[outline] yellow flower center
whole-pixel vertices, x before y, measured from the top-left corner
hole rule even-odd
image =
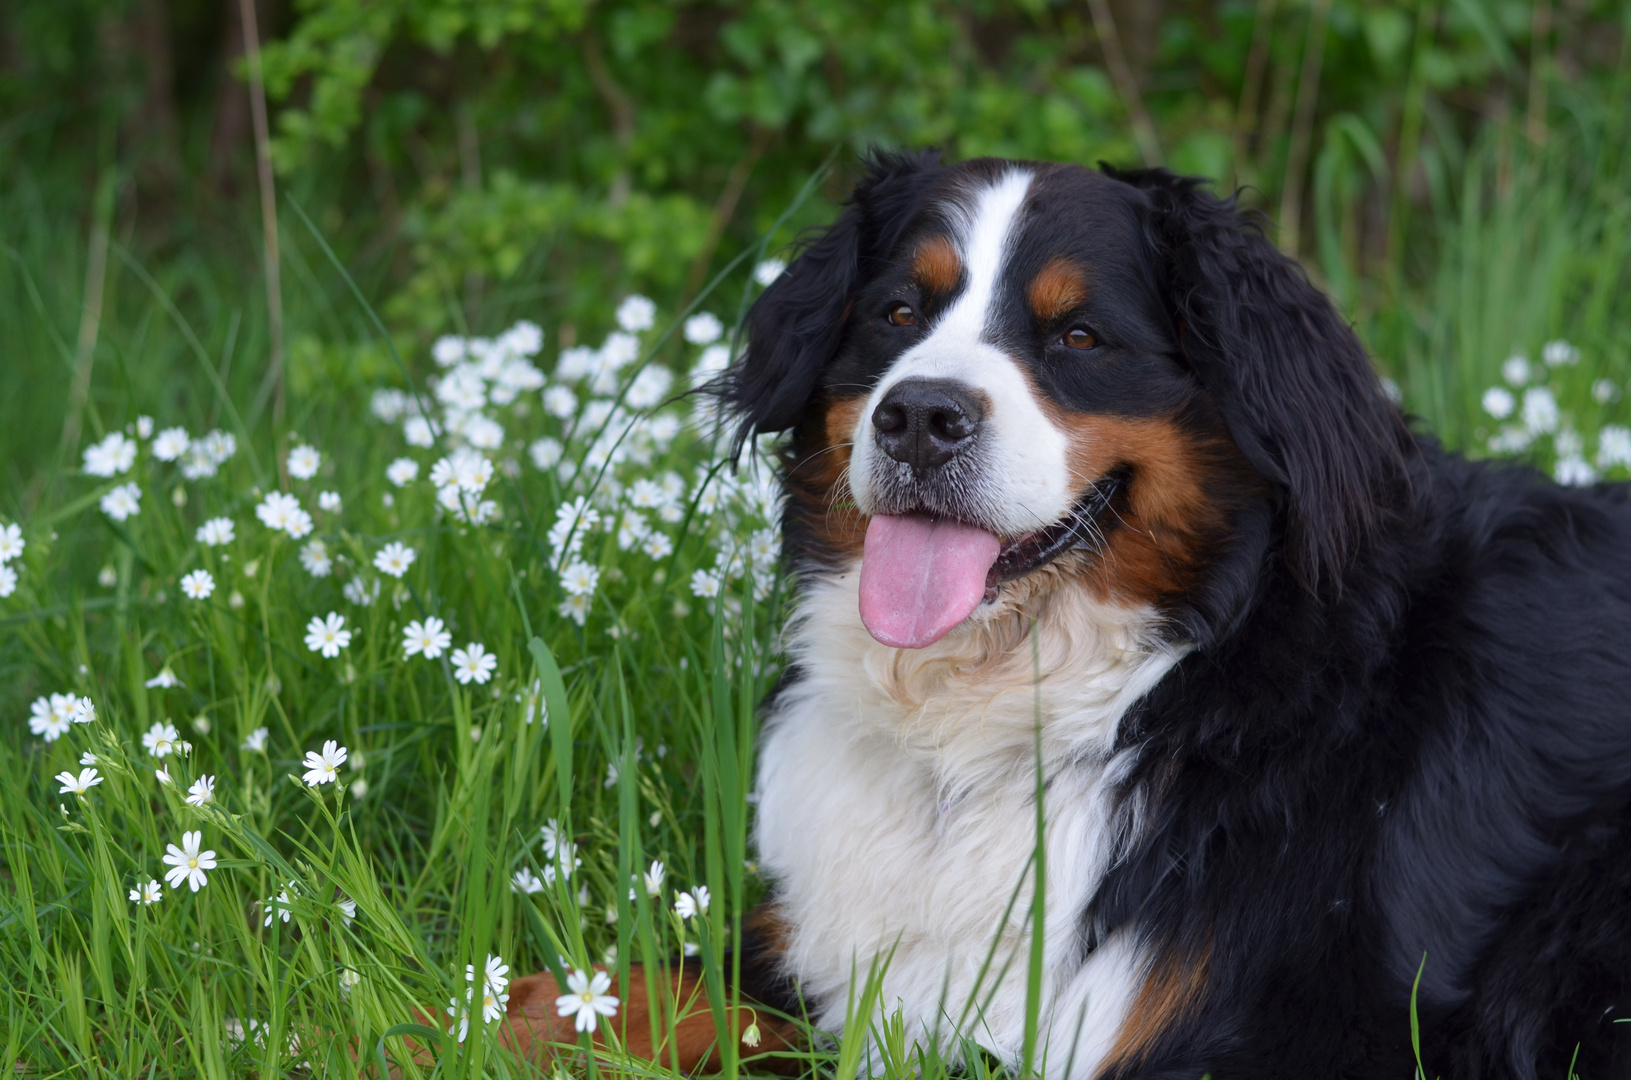
[[[197,868],[199,864],[197,856],[189,859],[188,864],[189,868]]]

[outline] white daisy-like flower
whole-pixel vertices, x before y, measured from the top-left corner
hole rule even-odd
[[[114,488],[101,497],[100,507],[107,516],[115,521],[122,522],[140,512],[141,489],[136,483],[125,483]]]
[[[722,584],[719,575],[700,569],[693,573],[690,584],[692,593],[699,598],[710,599],[718,596]]]
[[[180,427],[171,427],[160,432],[152,445],[152,452],[157,459],[167,462],[176,461],[186,453],[191,444],[191,438],[185,429]]]
[[[701,346],[709,345],[720,338],[723,332],[723,326],[719,318],[710,312],[700,312],[688,318],[685,322],[683,332],[685,340],[690,343]]]
[[[375,390],[371,397],[370,410],[376,418],[386,423],[394,423],[405,415],[410,405],[410,399],[406,393],[394,388],[381,388]]]
[[[13,594],[19,582],[17,571],[9,565],[0,562],[0,599],[6,598]]]
[[[1558,483],[1567,486],[1588,486],[1597,482],[1598,478],[1597,471],[1580,456],[1567,456],[1559,459],[1554,467],[1554,477]]]
[[[160,721],[154,723],[142,737],[143,748],[153,756],[161,759],[178,750],[179,732],[175,726],[167,722]]]
[[[677,894],[673,907],[674,911],[683,919],[690,919],[700,914],[706,914],[710,898],[709,892],[706,886],[697,886],[695,890],[688,892],[683,891]]]
[[[558,821],[551,817],[540,829],[541,847],[547,859],[554,860],[557,856],[562,838]]]
[[[326,740],[320,752],[307,752],[302,764],[306,771],[303,775],[304,782],[313,787],[336,781],[338,767],[346,761],[348,754],[347,749],[333,740]]]
[[[512,892],[528,895],[540,893],[545,889],[543,881],[529,868],[523,867],[512,876]]]
[[[54,778],[62,785],[59,793],[71,793],[82,796],[92,787],[102,782],[102,778],[95,767],[88,767],[81,770],[77,777],[72,772],[66,771],[60,773]]]
[[[563,617],[568,618],[581,627],[585,625],[591,607],[591,597],[586,595],[568,595],[558,607],[558,611]]]
[[[655,898],[660,896],[662,888],[666,875],[666,870],[663,862],[654,860],[643,876],[645,889],[648,897]]]
[[[1554,432],[1558,429],[1561,417],[1557,401],[1551,390],[1543,385],[1526,388],[1523,394],[1520,419],[1526,429],[1535,434]]]
[[[1543,347],[1542,354],[1543,361],[1548,367],[1569,366],[1577,365],[1580,359],[1580,349],[1565,340],[1560,339],[1547,342]]]
[[[146,907],[158,903],[162,898],[162,888],[157,880],[151,879],[146,883],[128,892],[129,900],[134,903],[139,903]]]
[[[443,335],[434,342],[432,348],[432,357],[439,366],[448,367],[457,363],[467,357],[465,339],[451,335]]]
[[[169,784],[173,782],[171,777],[168,772],[167,766],[162,766],[154,770],[155,778],[162,784]]]
[[[299,518],[304,512],[295,496],[280,492],[274,491],[268,493],[255,510],[256,516],[266,527],[279,531],[289,532],[293,535],[292,528],[298,524]]]
[[[594,1033],[600,1016],[615,1017],[619,1004],[619,999],[606,993],[611,988],[611,979],[605,971],[596,971],[592,978],[586,971],[574,970],[567,977],[569,993],[559,996],[556,1001],[558,1016],[573,1016],[576,1031]]]
[[[355,900],[343,897],[335,901],[336,907],[340,910],[342,921],[348,925],[355,921],[357,912]]]
[[[1530,379],[1532,374],[1530,362],[1527,357],[1521,354],[1514,354],[1506,359],[1502,365],[1502,377],[1510,385],[1516,387],[1524,386]]]
[[[302,565],[313,577],[323,578],[331,575],[333,568],[333,559],[323,541],[315,539],[306,543],[300,550],[299,558]]]
[[[202,569],[196,569],[183,576],[180,582],[180,586],[184,595],[193,600],[203,600],[210,596],[214,590],[215,583],[209,571]]]
[[[570,595],[590,597],[595,591],[600,574],[600,569],[580,560],[575,560],[561,571],[561,585]]]
[[[640,544],[640,549],[653,559],[664,559],[673,552],[673,541],[665,534],[655,531],[651,531]]]
[[[660,404],[667,395],[673,383],[673,374],[668,368],[652,364],[641,371],[631,383],[625,396],[625,401],[631,408],[644,410],[653,408]]]
[[[166,883],[173,889],[179,888],[184,880],[192,891],[196,892],[207,884],[207,871],[216,869],[216,859],[214,850],[200,851],[202,831],[190,831],[183,834],[182,845],[169,844],[162,861],[173,868],[165,872]]]
[[[165,667],[154,677],[146,681],[145,686],[149,688],[159,688],[166,689],[183,685],[180,680],[176,677],[169,667]]]
[[[313,617],[308,624],[305,639],[305,643],[309,650],[320,653],[327,658],[337,657],[341,649],[346,648],[350,643],[352,632],[344,629],[345,616],[331,611],[325,618]]]
[[[1599,468],[1607,469],[1617,466],[1631,467],[1631,429],[1622,425],[1608,424],[1599,431],[1596,461]]]
[[[450,997],[447,1012],[449,1016],[455,1018],[456,1023],[447,1029],[447,1033],[462,1044],[468,1036],[469,1022],[468,1010],[466,1006],[462,1006],[456,997]],[[466,1003],[473,999],[473,989],[467,991]]]
[[[728,367],[730,360],[730,348],[721,342],[705,348],[692,368],[690,374],[690,379],[693,386],[700,386],[713,380]]]
[[[241,749],[250,752],[261,752],[265,750],[268,742],[269,732],[267,727],[262,726],[255,729],[247,736],[241,745]]]
[[[19,526],[14,523],[0,526],[0,565],[8,563],[21,555],[26,545]]]
[[[1513,394],[1504,387],[1492,386],[1485,391],[1482,397],[1482,405],[1485,412],[1496,419],[1504,419],[1511,415],[1516,405],[1516,400]]]
[[[534,441],[529,447],[529,455],[535,467],[541,470],[547,470],[552,468],[560,462],[563,452],[563,446],[559,441],[551,437],[546,436]]]
[[[127,472],[134,464],[137,453],[137,445],[122,432],[115,431],[109,434],[102,440],[86,448],[83,455],[83,471],[91,476],[110,477]]]
[[[325,512],[334,513],[340,512],[342,508],[342,498],[337,492],[329,491],[319,493],[318,500],[319,508]]]
[[[577,394],[569,387],[557,384],[548,387],[543,391],[542,398],[543,407],[548,414],[562,420],[570,419],[577,413],[579,405]]]
[[[499,956],[489,954],[486,959],[483,974],[483,985],[499,991],[505,990],[509,982],[508,975],[509,968]],[[474,965],[466,965],[466,982],[475,982],[475,970]]]
[[[215,776],[205,775],[200,777],[190,786],[184,801],[188,804],[201,808],[214,802]]]
[[[287,459],[288,474],[297,479],[309,479],[316,475],[321,462],[321,453],[309,445],[302,445],[291,450]]]
[[[32,733],[49,743],[54,741],[70,729],[73,697],[69,695],[52,694],[49,698],[42,696],[33,701],[30,708],[29,728]]]
[[[639,333],[649,329],[654,325],[656,308],[654,301],[641,295],[630,295],[621,302],[615,313],[615,319],[621,329],[629,333]]]
[[[467,442],[473,447],[486,450],[495,450],[502,446],[504,438],[504,427],[485,415],[477,414],[470,417],[464,426],[463,435]]]
[[[380,592],[380,583],[378,579],[365,579],[361,577],[356,577],[349,581],[342,589],[344,598],[349,602],[362,607],[371,606],[378,597]]]
[[[221,546],[231,543],[235,538],[235,528],[232,520],[225,517],[216,517],[202,523],[195,534],[198,543],[211,547]]]
[[[786,271],[787,265],[782,259],[771,258],[759,262],[755,267],[753,273],[754,281],[761,286],[767,287],[779,278]]]
[[[96,717],[96,712],[94,704],[90,697],[81,697],[74,697],[68,711],[69,720],[73,723],[92,723]]]
[[[422,623],[417,620],[411,621],[404,629],[404,660],[418,654],[434,661],[451,645],[451,634],[445,630],[445,625],[441,619],[435,616],[428,616]]]
[[[416,558],[415,550],[399,542],[394,541],[385,545],[376,555],[373,561],[374,566],[383,573],[395,578],[402,578]]]
[[[419,463],[411,458],[402,457],[396,459],[387,467],[386,474],[387,480],[400,489],[418,478],[420,468]]]
[[[263,927],[270,927],[275,917],[285,924],[290,922],[292,910],[291,884],[282,887],[275,896],[266,899],[263,903],[266,909],[266,914],[263,923]]]
[[[488,652],[482,644],[472,642],[464,648],[454,650],[451,655],[455,678],[461,684],[475,683],[484,684],[490,679],[497,666],[496,656]]]
[[[440,427],[424,416],[414,415],[405,420],[403,427],[404,439],[411,446],[426,448],[434,445],[436,437],[440,432]]]
[[[96,756],[92,751],[83,751],[78,762],[83,766],[94,766],[98,765],[98,760]]]
[[[338,981],[342,995],[348,998],[350,993],[361,981],[361,975],[353,969],[347,967],[341,971]]]
[[[155,424],[153,417],[145,415],[139,415],[135,424],[135,432],[139,439],[147,439],[151,437],[154,430]]]

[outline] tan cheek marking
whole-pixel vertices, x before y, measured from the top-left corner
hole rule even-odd
[[[795,508],[820,543],[837,553],[858,555],[863,547],[867,519],[855,508],[847,480],[855,433],[867,400],[867,394],[833,401],[827,406],[803,459],[791,463],[788,475],[789,494]]]
[[[1048,262],[1032,281],[1028,289],[1028,300],[1035,318],[1044,323],[1060,318],[1080,305],[1088,296],[1085,273],[1077,264],[1061,256],[1056,256]]]
[[[1175,954],[1161,955],[1152,965],[1101,1069],[1101,1075],[1120,1067],[1135,1067],[1143,1062],[1161,1034],[1180,1022],[1199,1004],[1204,991],[1210,952],[1209,945],[1199,957],[1191,960]]]
[[[960,258],[955,247],[949,239],[944,237],[933,237],[920,244],[915,253],[912,264],[912,275],[921,287],[930,293],[945,294],[954,291],[961,279],[962,269]]]

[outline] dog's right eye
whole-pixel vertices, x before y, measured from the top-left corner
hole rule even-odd
[[[910,305],[903,302],[898,302],[889,308],[886,317],[891,324],[897,326],[904,326],[915,325],[917,321],[916,313]]]

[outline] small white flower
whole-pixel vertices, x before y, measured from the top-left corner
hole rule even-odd
[[[147,906],[157,903],[162,899],[162,888],[157,880],[150,879],[147,883],[129,891],[129,901]]]
[[[548,414],[560,419],[571,419],[578,411],[578,397],[570,387],[556,384],[546,388],[542,395],[543,407]]]
[[[654,559],[664,559],[673,552],[673,545],[671,540],[667,535],[660,532],[652,531],[641,544],[641,550]]]
[[[214,776],[204,775],[194,782],[189,788],[184,801],[188,804],[201,808],[208,804],[214,802],[214,792],[215,780]]]
[[[26,545],[19,526],[14,523],[0,526],[0,565],[7,563],[21,555]]]
[[[285,532],[297,540],[312,531],[313,524],[309,514],[300,507],[298,499],[291,495],[275,491],[267,494],[256,508],[256,516],[269,528]]]
[[[111,477],[128,471],[134,465],[138,446],[123,433],[115,431],[109,434],[102,440],[86,448],[83,455],[83,471],[89,475],[101,477]]]
[[[114,488],[101,497],[100,506],[103,512],[111,519],[121,522],[140,512],[141,489],[134,483],[125,483]]]
[[[1578,364],[1580,357],[1580,350],[1567,341],[1559,339],[1548,342],[1543,346],[1542,354],[1544,363],[1549,367],[1572,366]]]
[[[92,723],[95,719],[96,713],[94,704],[89,697],[74,697],[67,713],[69,720],[74,723]]]
[[[342,920],[348,925],[355,921],[357,913],[355,900],[347,898],[342,898],[336,901],[336,906],[341,913]]]
[[[79,763],[83,766],[94,766],[98,764],[98,760],[96,756],[93,752],[87,750],[80,755]]]
[[[291,450],[287,459],[288,472],[294,478],[303,480],[312,478],[317,473],[321,460],[320,452],[308,445],[302,445]]]
[[[175,726],[169,723],[160,721],[154,723],[142,737],[143,748],[153,756],[161,759],[178,750],[179,733]]]
[[[1531,366],[1527,357],[1521,354],[1514,354],[1506,359],[1502,365],[1502,376],[1509,385],[1516,387],[1524,386],[1529,380],[1531,376]]]
[[[529,895],[540,893],[544,890],[544,882],[529,868],[523,867],[512,876],[512,892]]]
[[[1554,471],[1554,476],[1558,483],[1568,486],[1588,486],[1597,482],[1599,474],[1583,458],[1576,456],[1565,456],[1557,461]]]
[[[1593,382],[1591,389],[1593,399],[1599,404],[1608,404],[1620,398],[1621,391],[1616,383],[1608,379],[1598,379]]]
[[[529,448],[529,455],[535,467],[541,470],[547,470],[552,468],[561,461],[563,446],[558,440],[547,436],[534,441]]]
[[[499,956],[488,954],[483,973],[483,985],[499,991],[505,990],[509,982],[508,975],[509,968]],[[466,982],[472,982],[476,979],[474,965],[466,965]]]
[[[268,740],[269,732],[267,727],[262,726],[255,729],[247,736],[241,745],[241,749],[250,752],[261,752],[265,750]]]
[[[332,573],[333,559],[323,541],[314,539],[306,543],[301,549],[299,557],[302,565],[313,577],[324,578]]]
[[[575,596],[591,596],[596,588],[600,574],[598,567],[591,566],[580,559],[568,565],[561,573],[561,585],[568,593]]]
[[[654,323],[656,305],[651,299],[638,295],[630,295],[621,302],[615,313],[615,319],[621,329],[629,333],[639,333],[651,328]]]
[[[384,546],[376,555],[373,561],[374,566],[383,573],[395,578],[402,578],[416,558],[415,550],[399,542],[394,541]]]
[[[665,865],[660,861],[653,861],[643,876],[645,889],[648,897],[655,898],[660,896],[666,873]]]
[[[567,977],[569,993],[558,996],[556,1004],[559,1017],[574,1016],[576,1031],[594,1033],[600,1016],[613,1017],[617,1012],[619,999],[606,993],[611,987],[611,979],[605,971],[596,971],[592,978],[586,971],[574,970]]]
[[[98,770],[92,767],[88,767],[81,770],[77,777],[71,772],[65,771],[58,774],[55,778],[62,786],[59,793],[71,793],[82,796],[92,787],[101,783],[103,778],[98,774]]]
[[[380,592],[380,583],[378,579],[365,579],[361,577],[355,577],[344,586],[342,591],[345,599],[352,604],[363,607],[371,606],[378,597]]]
[[[337,513],[342,509],[342,498],[337,492],[325,491],[318,496],[318,505],[324,512]]]
[[[195,569],[181,579],[180,586],[184,595],[193,600],[202,600],[211,595],[215,587],[213,578],[209,571],[202,569]]]
[[[231,543],[235,538],[235,530],[233,521],[225,517],[217,517],[206,521],[196,531],[196,540],[206,546],[221,546]]]
[[[343,996],[349,997],[350,991],[361,983],[361,974],[350,968],[346,968],[341,971],[338,981]]]
[[[135,425],[135,430],[139,439],[147,439],[151,437],[155,426],[155,421],[151,416],[141,415],[137,419]]]
[[[698,915],[706,913],[709,905],[710,895],[707,887],[698,885],[693,892],[681,892],[677,895],[674,905],[675,912],[683,919],[690,919]]]
[[[691,590],[695,596],[706,599],[717,597],[721,588],[721,581],[718,575],[699,569],[692,574],[691,581]]]
[[[786,263],[780,259],[772,258],[759,262],[755,267],[753,273],[754,281],[761,286],[768,286],[780,277],[786,270]]]
[[[327,658],[336,658],[341,650],[349,645],[352,635],[351,631],[343,629],[345,617],[332,611],[325,618],[313,617],[308,624],[305,641],[309,650],[320,653]]]
[[[434,342],[432,348],[432,357],[438,365],[444,367],[449,367],[466,358],[466,345],[464,339],[453,335],[443,335]]]
[[[445,625],[441,619],[435,616],[428,616],[422,623],[416,620],[409,623],[404,629],[404,660],[418,654],[432,660],[441,656],[451,643],[451,634],[445,630]]]
[[[585,625],[590,609],[591,598],[586,595],[569,595],[558,607],[558,611],[563,617],[571,619],[580,627]]]
[[[214,850],[200,851],[201,831],[184,832],[181,847],[169,843],[162,861],[173,868],[165,873],[166,883],[173,889],[179,888],[182,882],[186,881],[191,891],[196,892],[208,883],[206,871],[215,869],[217,864]]]
[[[460,684],[467,684],[473,681],[479,684],[484,684],[490,679],[497,665],[496,656],[486,651],[485,647],[479,643],[471,643],[462,649],[455,649],[450,658],[453,665],[455,677]]]
[[[1600,430],[1596,462],[1599,468],[1607,469],[1617,466],[1631,467],[1631,429],[1621,425],[1608,424]]]
[[[422,416],[415,415],[408,418],[404,423],[403,429],[405,441],[410,445],[423,448],[433,446],[435,442],[436,437],[440,432],[439,426]]]
[[[400,457],[391,462],[386,471],[386,477],[393,485],[399,488],[403,487],[415,480],[418,476],[420,468],[418,462],[410,458]]]
[[[285,886],[273,897],[269,898],[263,902],[267,912],[263,922],[263,927],[270,927],[275,917],[280,919],[285,924],[290,922],[292,911],[291,884]]]
[[[149,688],[162,688],[166,689],[183,685],[168,667],[165,667],[154,677],[146,681],[145,686]]]
[[[307,752],[302,764],[306,771],[301,779],[311,787],[336,781],[338,767],[347,760],[348,751],[333,740],[326,740],[321,752]]]
[[[686,319],[683,331],[685,340],[693,345],[706,346],[719,339],[723,331],[723,326],[718,317],[708,312],[701,312]]]
[[[744,1045],[750,1048],[756,1047],[760,1044],[761,1038],[761,1033],[755,1020],[741,1033],[741,1040]]]
[[[1486,413],[1496,419],[1504,419],[1511,415],[1516,405],[1516,400],[1513,394],[1504,387],[1492,386],[1485,391],[1482,398],[1482,405]]]
[[[359,777],[350,785],[350,792],[353,800],[359,800],[365,797],[369,789],[368,783],[365,777]]]
[[[13,594],[19,581],[17,571],[5,563],[0,563],[0,600]]]
[[[186,430],[180,427],[171,427],[160,432],[152,445],[152,452],[157,459],[167,462],[176,461],[186,453],[191,444],[191,439]]]
[[[155,777],[161,784],[169,784],[173,782],[168,772],[167,766],[162,766],[154,770]]]
[[[668,393],[673,383],[673,373],[667,368],[652,364],[640,372],[631,383],[625,396],[625,401],[631,408],[644,410],[653,408],[661,403]]]
[[[1551,390],[1543,386],[1535,386],[1524,389],[1520,418],[1525,428],[1533,434],[1549,433],[1557,430],[1560,422],[1560,413],[1556,399]]]

